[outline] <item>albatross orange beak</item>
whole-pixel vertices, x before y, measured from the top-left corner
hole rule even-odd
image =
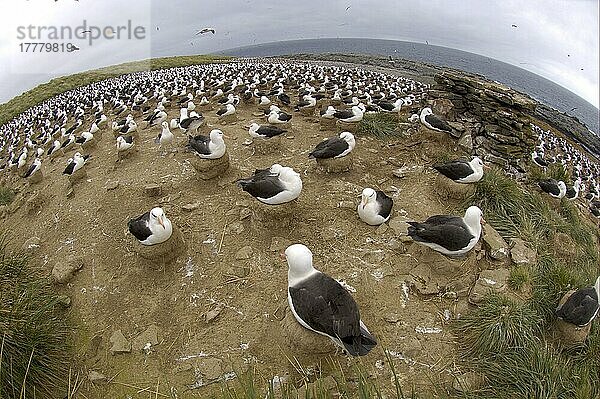
[[[483,225],[485,225],[487,223],[483,217],[482,216],[480,223]]]
[[[486,169],[491,169],[491,167],[489,165],[485,164],[483,164],[483,168]]]
[[[162,216],[157,219],[159,223],[163,228],[163,229],[167,229],[166,228],[164,224],[163,218]]]
[[[280,251],[279,253],[279,257],[282,262],[284,262],[288,259],[287,258],[284,251]]]

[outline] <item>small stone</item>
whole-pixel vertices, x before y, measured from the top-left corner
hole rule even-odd
[[[287,248],[291,243],[291,241],[283,237],[273,237],[271,241],[270,250],[274,252],[281,251]]]
[[[27,252],[35,252],[40,246],[40,238],[36,237],[32,237],[27,240],[23,243],[22,249]]]
[[[489,270],[482,270],[473,288],[469,297],[469,302],[476,305],[482,302],[483,298],[489,293],[502,293],[508,290],[508,280],[510,273],[508,269],[500,268],[501,269]]]
[[[537,260],[537,254],[535,250],[527,247],[524,241],[518,238],[512,240],[513,246],[510,251],[512,261],[516,264],[535,264]]]
[[[105,184],[104,189],[108,191],[113,190],[119,187],[120,182],[118,180],[114,180],[110,181],[110,180]]]
[[[151,184],[144,187],[144,192],[146,196],[151,197],[156,197],[160,195],[161,193],[161,189],[160,185],[156,184]]]
[[[149,326],[146,330],[136,337],[132,342],[132,349],[135,350],[141,351],[145,348],[148,343],[152,346],[158,345],[159,341],[158,340],[158,330],[157,326],[153,324],[153,325]]]
[[[485,382],[485,378],[481,375],[472,371],[467,373],[455,376],[452,386],[456,391],[463,392],[471,392],[476,391],[484,386]]]
[[[89,381],[93,383],[99,383],[106,382],[107,378],[107,377],[100,373],[96,371],[93,370],[89,372],[88,377]]]
[[[404,244],[400,241],[399,241],[394,238],[391,238],[387,244],[387,245],[391,250],[397,253],[402,254],[406,252],[406,248]]]
[[[229,227],[229,231],[235,234],[242,234],[245,230],[245,229],[242,223],[240,222],[233,222]]]
[[[404,166],[393,171],[392,172],[393,175],[398,178],[403,178],[407,176],[412,173],[421,173],[424,171],[424,167],[420,165],[415,165],[413,166]]]
[[[207,324],[211,322],[217,317],[218,317],[223,309],[224,308],[222,304],[218,304],[215,308],[205,313],[205,320]]]
[[[110,341],[112,345],[110,350],[113,355],[117,353],[127,353],[131,352],[131,345],[129,341],[125,337],[120,330],[115,330],[111,336]]]
[[[248,218],[251,216],[252,212],[250,208],[242,208],[241,210],[240,208],[240,213],[239,220],[243,220]]]
[[[241,260],[250,259],[253,253],[253,250],[251,246],[245,246],[243,247],[237,251],[235,255],[236,260]]]
[[[488,223],[483,226],[483,240],[484,246],[490,257],[495,260],[503,260],[507,258],[509,254],[509,249],[508,245],[504,239],[500,235],[489,223]]]
[[[384,318],[385,321],[391,323],[396,323],[400,321],[401,321],[401,316],[396,313],[392,313],[385,315]]]
[[[196,203],[189,203],[182,206],[182,210],[189,212],[190,212],[198,208],[199,208],[200,204],[199,202],[194,202]]]
[[[62,284],[69,282],[73,277],[75,272],[79,270],[83,267],[84,263],[81,257],[71,256],[65,260],[57,262],[52,271],[52,282]]]
[[[383,250],[372,250],[374,251],[369,251],[364,254],[363,257],[364,261],[369,263],[376,264],[380,263],[385,257],[385,251]]]

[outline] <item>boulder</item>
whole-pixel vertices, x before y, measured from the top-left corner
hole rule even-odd
[[[60,261],[56,263],[52,270],[51,278],[54,283],[63,284],[69,282],[73,277],[76,271],[80,270],[84,265],[83,258],[72,255],[65,259]]]
[[[520,239],[512,239],[512,247],[510,251],[512,261],[517,265],[524,264],[535,264],[537,260],[537,254],[536,250],[527,247],[524,241]]]
[[[502,261],[506,259],[509,255],[509,247],[505,240],[501,237],[499,233],[487,222],[483,227],[483,241],[484,247],[489,256],[494,260]]]

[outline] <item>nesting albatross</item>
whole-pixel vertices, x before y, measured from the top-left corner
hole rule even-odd
[[[471,206],[466,211],[464,217],[448,215],[440,215],[432,216],[422,223],[416,222],[409,222],[408,235],[416,242],[448,256],[462,256],[471,250],[476,244],[480,237],[482,229],[481,224],[485,223],[481,209],[475,206]]]
[[[313,268],[312,253],[305,245],[295,244],[288,247],[285,252],[289,268],[288,273],[288,303],[295,318],[302,326],[314,332],[328,337],[337,345],[353,356],[362,356],[368,354],[377,344],[376,340],[367,329],[360,317],[358,306],[352,297],[336,280]]]
[[[596,316],[600,309],[599,301],[600,293],[600,277],[598,277],[594,286],[580,289],[574,292],[563,305],[559,305],[556,310],[557,317],[558,317],[564,321],[575,325],[579,327],[584,327],[590,323]]]
[[[371,188],[365,188],[362,193],[362,198],[361,202],[358,206],[357,211],[361,220],[370,225],[380,225],[389,219],[393,205],[393,200],[382,191],[376,191]]]
[[[450,162],[434,164],[433,167],[434,168],[443,175],[458,183],[474,183],[479,181],[483,177],[484,171],[483,169],[485,166],[481,158],[474,156],[471,161],[468,161],[460,159],[451,161]]]
[[[300,195],[302,188],[302,181],[299,174],[289,167],[284,167],[278,164],[274,164],[268,169],[256,170],[254,175],[246,179],[241,179],[236,182],[242,189],[265,204],[272,205],[277,205],[292,201]]]
[[[138,239],[141,244],[148,246],[162,243],[166,241],[171,237],[172,231],[172,225],[170,221],[166,216],[161,207],[156,207],[149,211],[139,216],[129,220],[128,225],[129,231]]]

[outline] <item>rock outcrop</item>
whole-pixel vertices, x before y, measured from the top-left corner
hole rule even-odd
[[[457,71],[444,71],[435,76],[436,83],[429,93],[430,97],[437,99],[434,108],[449,119],[458,121],[464,128],[461,147],[468,148],[473,147],[473,151],[485,160],[503,167],[516,164],[518,160],[527,157],[532,150],[536,142],[536,136],[530,127],[530,115],[534,114],[537,103],[532,99],[499,83],[487,80],[484,77]]]

